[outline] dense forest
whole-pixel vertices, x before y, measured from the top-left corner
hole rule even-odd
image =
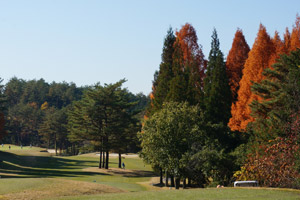
[[[92,86],[78,87],[73,83],[46,83],[43,79],[27,81],[14,77],[1,87],[0,139],[2,143],[39,146],[56,149],[56,154],[71,155],[93,151],[100,152],[99,168],[109,168],[109,152],[119,153],[119,167],[121,167],[121,153],[138,152],[145,162],[151,164],[154,170],[160,173],[160,184],[179,188],[179,184],[202,187],[231,184],[234,180],[258,180],[261,186],[300,188],[300,156],[299,152],[300,132],[300,16],[298,16],[291,32],[287,28],[281,40],[277,31],[272,38],[264,25],[260,24],[256,38],[251,48],[247,43],[242,30],[238,28],[234,36],[232,46],[226,58],[220,48],[220,42],[216,29],[212,30],[211,47],[208,58],[205,58],[194,27],[188,22],[175,32],[170,28],[165,36],[159,70],[155,72],[151,93],[148,97],[142,94],[133,94],[121,85],[127,80],[121,80],[115,83],[102,85],[98,83]]]

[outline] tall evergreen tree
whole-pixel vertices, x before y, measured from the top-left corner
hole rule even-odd
[[[162,62],[161,62],[159,71],[155,73],[152,89],[152,92],[150,96],[151,98],[151,106],[148,110],[148,115],[150,115],[157,111],[161,109],[162,105],[165,100],[168,93],[170,89],[170,80],[172,79],[173,75],[172,69],[173,63],[174,43],[176,39],[173,32],[172,28],[169,28],[169,29],[166,36],[164,41],[164,45],[162,55]]]
[[[198,39],[196,33],[196,31],[192,25],[187,23],[176,33],[176,37],[175,48],[173,58],[173,70],[176,76],[173,82],[173,95],[177,96],[179,95],[183,96],[184,100],[189,102],[190,104],[195,105],[202,101],[203,93],[203,85],[204,73],[206,66],[206,61],[203,54],[201,45],[198,45]],[[183,93],[175,95],[176,90]],[[178,85],[180,87],[174,87],[174,85]],[[181,82],[177,82],[180,80]]]
[[[229,80],[229,84],[231,88],[233,102],[237,101],[237,94],[239,87],[239,83],[242,77],[242,71],[247,58],[248,58],[248,54],[250,50],[249,46],[248,45],[242,32],[242,30],[238,29],[235,34],[235,36],[233,40],[232,46],[227,57],[226,61],[227,75]]]
[[[230,117],[231,95],[228,79],[226,73],[226,67],[224,61],[223,54],[220,49],[220,45],[216,30],[214,29],[212,36],[211,49],[209,55],[206,76],[204,80],[204,103],[206,115],[207,119],[213,123],[218,123],[222,122],[225,126],[227,124]]]

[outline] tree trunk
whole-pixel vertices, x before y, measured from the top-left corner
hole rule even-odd
[[[188,178],[188,187],[191,187],[191,178]]]
[[[102,168],[105,168],[105,151],[103,151],[103,159]]]
[[[183,189],[187,188],[186,187],[186,178],[184,176],[183,181]]]
[[[121,168],[122,159],[121,154],[119,151],[119,168]]]
[[[180,177],[176,177],[175,180],[175,189],[179,189],[180,185]]]
[[[105,169],[108,169],[109,167],[109,152],[107,149],[106,154],[106,162]]]
[[[169,180],[169,175],[167,171],[166,171],[165,175],[166,179],[166,185],[165,183],[166,187],[169,187],[169,183],[168,180],[169,182],[168,178]]]
[[[61,157],[62,153],[62,143],[60,143],[59,148],[59,154]]]
[[[55,146],[55,153],[57,157],[57,144],[56,137],[56,133],[54,134]]]
[[[164,184],[163,183],[163,171],[161,167],[160,169],[160,185]]]
[[[172,174],[170,178],[171,178],[171,187],[174,187],[175,185],[174,180],[174,176]]]
[[[99,168],[103,167],[102,166],[102,149],[100,149],[100,155]]]
[[[49,149],[50,147],[50,139],[49,137],[48,142],[47,148]]]

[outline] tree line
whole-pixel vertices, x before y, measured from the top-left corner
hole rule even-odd
[[[126,89],[121,88],[125,80],[122,80],[116,83],[102,86],[98,83],[93,86],[78,87],[73,83],[68,83],[64,82],[60,83],[53,82],[49,84],[42,79],[38,80],[31,80],[27,81],[13,77],[5,85],[1,85],[1,92],[0,99],[1,109],[0,124],[1,128],[0,135],[1,142],[4,143],[27,146],[31,145],[50,148],[54,148],[57,154],[74,155],[80,152],[100,151],[102,156],[103,163],[103,167],[108,168],[108,154],[104,162],[104,152],[114,151],[119,153],[130,152],[137,152],[139,148],[136,135],[137,130],[140,125],[140,120],[143,115],[143,111],[149,101],[148,97],[140,93],[135,95],[131,93]]]
[[[258,180],[261,185],[299,188],[300,173],[299,156],[299,98],[298,94],[299,86],[300,24],[300,17],[296,16],[296,22],[290,34],[287,28],[282,40],[277,32],[271,38],[261,23],[254,43],[250,49],[241,30],[236,31],[231,48],[226,59],[220,49],[220,42],[215,28],[212,32],[211,48],[207,61],[204,57],[201,46],[197,42],[197,36],[194,27],[187,23],[174,33],[171,27],[168,31],[163,44],[162,59],[159,69],[154,75],[150,106],[146,112],[144,124],[139,135],[142,147],[141,156],[161,174],[161,184],[163,184],[163,176],[167,177],[165,185],[169,185],[168,180],[178,188],[181,180],[184,186],[194,184],[202,187],[217,184],[227,185],[236,180]]]
[[[160,174],[162,184],[178,187],[182,183],[183,187],[195,185],[201,187],[230,184],[233,180],[258,180],[263,186],[300,188],[299,135],[300,84],[299,80],[300,70],[300,17],[298,16],[291,32],[287,28],[282,40],[277,31],[272,38],[264,26],[260,24],[257,36],[250,49],[241,30],[236,31],[231,48],[226,59],[220,48],[220,43],[216,29],[213,29],[208,59],[205,58],[194,27],[188,23],[175,32],[170,27],[164,41],[159,71],[155,71],[151,94],[149,98],[142,94],[134,95],[121,85],[126,81],[122,80],[115,83],[102,85],[98,83],[92,86],[78,87],[72,83],[46,83],[43,79],[27,81],[14,77],[6,84],[0,86],[0,135],[2,142],[21,145],[34,145],[55,148],[57,152],[76,155],[80,152],[99,151],[99,168],[109,168],[109,152],[119,152],[119,167],[121,167],[121,153],[140,150],[140,156]],[[163,176],[167,180],[163,184]]]

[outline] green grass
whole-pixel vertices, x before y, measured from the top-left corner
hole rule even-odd
[[[0,183],[7,179],[2,178],[14,178],[8,182],[6,181],[5,185],[10,185],[19,188],[19,182],[25,182],[20,188],[22,189],[27,188],[31,188],[31,184],[27,180],[19,178],[29,178],[30,182],[34,185],[36,179],[31,178],[62,178],[69,180],[80,181],[103,184],[121,189],[129,192],[136,191],[145,191],[147,188],[137,183],[148,181],[153,175],[150,166],[144,164],[140,158],[126,158],[122,160],[126,165],[126,169],[145,171],[145,176],[139,177],[141,176],[112,175],[96,172],[83,171],[83,169],[92,167],[97,168],[99,163],[99,157],[94,154],[90,154],[77,156],[64,157],[54,156],[48,153],[44,149],[33,147],[22,147],[11,145],[11,149],[8,148],[9,145],[4,145],[3,149],[0,145],[0,159],[4,161],[0,165],[0,175],[2,179],[0,179]],[[118,159],[115,157],[110,157],[110,168],[118,168]],[[5,193],[1,190],[0,190],[0,195]],[[44,182],[50,181],[46,179]]]
[[[129,158],[123,159],[126,165],[126,169],[135,170],[131,172],[120,171],[120,173],[112,173],[108,174],[96,170],[98,166],[99,157],[94,154],[88,154],[77,156],[64,157],[54,156],[45,151],[45,149],[34,147],[23,147],[23,150],[18,146],[11,145],[11,149],[6,145],[2,148],[0,144],[0,159],[4,161],[0,165],[0,200],[5,199],[34,199],[41,198],[56,199],[62,196],[60,199],[81,199],[85,200],[98,199],[108,200],[117,199],[131,200],[138,199],[146,200],[151,199],[173,200],[180,199],[218,200],[225,199],[238,199],[275,200],[279,199],[288,200],[300,199],[300,192],[295,190],[294,191],[262,188],[257,189],[233,188],[211,189],[204,189],[172,190],[157,188],[158,191],[145,191],[154,188],[140,183],[149,181],[153,174],[150,166],[144,164],[140,158]],[[110,160],[110,168],[118,168],[118,159],[112,157]],[[110,192],[118,192],[115,194],[103,194],[103,190]],[[48,188],[54,192],[47,194]],[[128,193],[120,193],[121,189]],[[75,192],[82,188],[81,192]],[[99,188],[99,192],[94,192]],[[74,187],[74,193],[71,191]],[[87,190],[92,187],[91,191]],[[106,185],[109,187],[102,187]]]
[[[175,190],[171,190],[144,192],[117,194],[93,195],[88,196],[72,197],[65,197],[59,199],[89,200],[95,200],[93,199],[102,200],[116,200],[120,199],[125,200],[153,200],[151,199],[160,200],[181,200],[185,199],[192,200],[224,200],[228,199],[237,200],[294,200],[300,200],[300,192],[294,191],[293,192],[289,191],[274,190],[264,189],[249,189],[224,188],[220,189],[199,189],[181,190],[177,191]]]
[[[31,189],[39,187],[41,185],[49,185],[53,184],[54,180],[52,179],[34,178],[22,179],[16,178],[13,178],[9,179],[1,179],[0,182],[1,187],[0,188],[0,193],[1,195],[11,193],[20,192],[26,189]]]

